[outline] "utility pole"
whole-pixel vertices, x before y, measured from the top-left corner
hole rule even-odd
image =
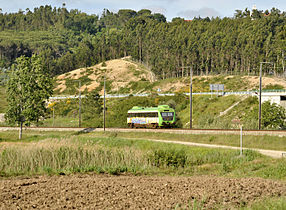
[[[79,80],[74,80],[74,82],[79,82],[79,88],[78,86],[79,90],[79,109],[78,107],[79,113],[79,119],[78,126],[81,127],[81,81]]]
[[[259,91],[259,116],[258,125],[258,129],[261,130],[261,100],[262,84],[262,62],[260,62],[260,76]]]
[[[53,126],[54,128],[55,115],[55,107],[53,107]]]
[[[192,67],[190,67],[190,129],[192,129],[192,76],[193,72],[192,71]]]
[[[262,105],[261,101],[262,87],[262,64],[271,63],[273,62],[260,62],[260,77],[259,92],[259,114],[258,125],[258,129],[261,130],[261,119]]]
[[[244,126],[240,125],[240,156],[244,155],[243,154],[243,148],[242,150],[243,146],[242,148],[243,143],[242,139],[243,141],[243,130],[242,132],[243,127]]]
[[[79,79],[79,129],[81,126],[81,82]]]
[[[106,89],[105,91],[106,85],[105,83],[106,77],[105,73],[104,76],[104,102],[103,117],[103,128],[105,132],[105,118],[106,110],[105,105],[106,107],[105,97],[105,93]]]
[[[181,67],[181,69],[188,68],[186,69],[190,68],[190,129],[192,129],[192,75],[193,73],[192,66],[187,66],[185,67]]]
[[[282,51],[282,63],[283,73],[285,74],[284,60],[285,58],[286,60],[286,57],[284,57],[284,51]]]

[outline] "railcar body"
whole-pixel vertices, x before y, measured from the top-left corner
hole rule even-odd
[[[160,105],[157,107],[142,107],[136,106],[129,110],[128,111],[127,122],[128,126],[132,128],[135,127],[156,128],[170,127],[174,127],[176,119],[175,112],[175,110],[171,108],[167,105]]]

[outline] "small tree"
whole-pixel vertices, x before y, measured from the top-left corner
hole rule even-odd
[[[16,63],[12,66],[12,70],[10,76],[7,87],[7,94],[8,108],[5,117],[9,124],[18,124],[20,127],[19,135],[19,139],[23,138],[22,137],[22,128],[23,124],[29,126],[33,122],[39,123],[40,118],[45,116],[46,110],[45,102],[52,94],[52,84],[51,80],[49,76],[43,67],[41,59],[35,55],[30,58],[22,56],[16,59]]]
[[[261,115],[262,121],[261,123],[262,129],[285,129],[286,112],[284,107],[281,106],[275,103],[270,104],[270,101],[267,101],[262,104],[262,117]],[[243,122],[246,128],[251,129],[256,129],[258,126],[258,105],[259,104],[255,103],[255,107],[249,112],[244,116]]]
[[[284,108],[281,106],[274,103],[272,104],[268,101],[267,101],[262,104],[262,127],[266,129],[284,129],[285,127],[286,113],[285,108]]]

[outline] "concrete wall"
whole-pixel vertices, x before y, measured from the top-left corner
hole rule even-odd
[[[284,92],[275,92],[271,93],[262,93],[261,99],[262,101],[262,103],[266,101],[270,101],[271,104],[275,103],[284,107],[285,109],[286,107],[286,93]],[[255,96],[259,97],[258,93],[257,95],[256,93]]]
[[[271,104],[276,103],[276,104],[280,104],[280,96],[263,96],[261,97],[262,103],[266,101],[270,101]]]

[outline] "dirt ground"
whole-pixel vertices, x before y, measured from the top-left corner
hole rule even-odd
[[[57,77],[57,82],[58,84],[55,90],[62,92],[66,89],[66,83],[65,79],[77,80],[82,77],[88,75],[88,77],[92,82],[88,85],[83,85],[80,90],[83,91],[87,88],[88,91],[90,91],[97,88],[100,84],[101,77],[105,74],[103,73],[106,72],[106,76],[107,80],[111,80],[112,84],[111,91],[118,91],[121,87],[125,87],[129,82],[134,81],[139,81],[143,78],[151,82],[155,82],[155,75],[149,70],[141,67],[136,64],[129,61],[130,57],[126,57],[124,58],[111,60],[105,62],[106,67],[102,67],[102,63],[96,65],[88,68],[90,70],[94,72],[89,75],[86,68],[82,68],[71,71],[67,74],[62,74]],[[135,71],[139,71],[137,72],[141,75],[135,75]],[[133,67],[134,71],[129,69]]]
[[[286,82],[284,78],[274,77],[276,78],[267,77],[263,77],[263,79],[262,84],[264,88],[268,85],[280,85],[284,88],[286,88]],[[245,79],[248,80],[248,89],[250,89],[257,88],[257,87],[259,84],[259,77],[257,76],[244,76]]]
[[[277,197],[286,195],[286,182],[271,181],[258,178],[245,178],[239,179],[210,176],[191,177],[149,176],[119,176],[88,174],[74,174],[76,175],[43,176],[28,178],[21,177],[2,179],[0,181],[0,209],[61,209],[65,208],[72,209],[167,209],[174,208],[180,204],[186,207],[188,207],[195,202],[202,207],[211,208],[215,205],[219,204],[226,208],[239,206],[251,203],[266,197]]]

